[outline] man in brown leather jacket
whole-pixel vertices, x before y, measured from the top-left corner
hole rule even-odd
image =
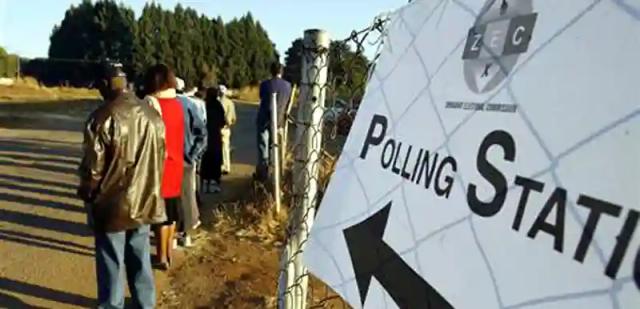
[[[104,104],[91,114],[86,124],[84,142],[84,156],[79,169],[81,181],[77,194],[86,202],[89,223],[95,233],[96,267],[98,286],[98,308],[124,308],[125,291],[121,271],[126,272],[135,308],[153,308],[155,304],[155,286],[150,260],[149,225],[166,221],[165,209],[160,192],[165,151],[163,122],[158,113],[126,89],[127,81],[120,65],[111,65],[105,69],[105,78],[98,82],[100,91],[104,99]]]

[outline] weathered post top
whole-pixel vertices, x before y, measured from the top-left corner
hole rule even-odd
[[[310,46],[323,47],[328,48],[330,44],[330,37],[328,32],[324,30],[316,29],[309,29],[304,31],[304,41],[306,46]]]

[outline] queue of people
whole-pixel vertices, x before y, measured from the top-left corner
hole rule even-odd
[[[221,175],[230,172],[230,154],[225,155],[230,136],[230,128],[235,122],[235,109],[232,102],[225,98],[225,86],[186,91],[184,83],[167,65],[159,64],[149,68],[144,77],[144,99],[139,98],[127,88],[128,82],[121,65],[108,65],[97,84],[105,103],[90,115],[85,127],[83,147],[84,155],[79,168],[80,182],[78,194],[86,204],[88,222],[94,233],[99,308],[123,308],[125,291],[122,271],[126,273],[134,308],[154,308],[156,298],[152,267],[166,271],[171,265],[173,248],[178,245],[191,247],[191,234],[200,224],[199,184],[205,193],[217,193],[221,191]],[[151,256],[151,226],[155,237],[156,253],[152,263]]]
[[[103,104],[89,116],[84,130],[83,157],[79,168],[80,182],[77,195],[85,202],[89,224],[95,235],[95,256],[98,285],[98,308],[124,308],[124,271],[135,308],[154,308],[156,298],[152,267],[165,271],[171,267],[173,249],[178,246],[188,247],[192,246],[191,233],[200,226],[200,193],[219,193],[222,189],[222,175],[231,173],[231,127],[237,122],[234,104],[227,96],[228,90],[222,85],[205,89],[185,89],[185,84],[167,65],[157,64],[148,69],[144,77],[143,92],[137,95],[128,89],[127,77],[120,64],[107,65],[96,84],[104,100]],[[284,111],[291,97],[291,85],[282,79],[283,66],[276,62],[271,67],[272,77],[260,85],[260,104],[256,121],[258,154],[255,176],[257,180],[267,180],[270,172],[271,113],[276,112],[279,126],[285,126]],[[156,253],[152,262],[151,255],[151,230],[155,238]],[[271,100],[274,92],[277,96],[276,111],[272,111]]]

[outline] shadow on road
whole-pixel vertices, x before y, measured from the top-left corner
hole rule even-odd
[[[57,210],[84,213],[84,209],[80,206],[72,204],[60,199],[75,200],[75,186],[70,184],[57,181],[54,175],[48,179],[34,179],[35,176],[22,176],[29,169],[35,169],[61,175],[75,175],[80,150],[78,146],[68,143],[55,142],[51,143],[45,140],[39,141],[9,140],[4,138],[0,140],[0,167],[14,171],[10,174],[0,172],[0,203],[7,202],[29,206],[42,207]],[[5,209],[0,209],[0,221],[10,222],[18,225],[60,232],[78,236],[91,236],[89,228],[83,224]],[[22,243],[42,247],[61,249],[54,245],[46,245],[30,240],[20,239]],[[0,234],[4,239],[16,241],[15,235]],[[73,252],[81,254],[86,252]]]
[[[0,209],[0,222],[8,222],[19,225],[58,232],[65,233],[81,237],[88,237],[93,235],[88,225],[69,221],[51,218],[8,210]]]
[[[0,181],[5,182],[10,181],[8,182],[16,183],[31,184],[45,186],[52,189],[59,190],[57,189],[68,190],[76,190],[77,186],[66,183],[59,182],[42,179],[36,179],[19,176],[11,175],[6,175],[0,174]],[[47,194],[51,194],[51,192],[47,192]]]
[[[22,294],[52,301],[57,302],[62,304],[73,305],[88,308],[95,306],[95,300],[90,298],[35,285],[4,278],[0,278],[0,304],[4,305],[4,298],[18,306],[7,306],[10,308],[25,308],[23,302],[16,298],[2,293],[2,291]],[[35,308],[26,306],[26,308]]]
[[[25,245],[64,252],[89,257],[94,257],[93,249],[88,247],[81,246],[74,243],[59,241],[51,238],[41,237],[24,233],[17,233],[12,231],[0,230],[0,241],[8,241]],[[71,245],[85,248],[87,251],[64,247],[66,245]]]
[[[7,166],[20,167],[37,169],[49,172],[54,172],[66,174],[73,174],[77,170],[76,168],[60,166],[56,165],[49,164],[44,160],[41,159],[37,161],[28,163],[22,162],[17,161],[7,160],[0,158],[0,165]],[[1,148],[1,142],[0,145]]]
[[[14,308],[35,309],[47,309],[43,307],[32,306],[25,303],[23,301],[16,297],[0,292],[0,305],[1,303],[4,308]]]
[[[55,187],[56,186],[45,188],[36,188],[28,186],[22,184],[31,184],[28,182],[7,182],[4,178],[5,175],[0,175],[0,188],[11,190],[29,192],[39,194],[53,195],[54,196],[71,199],[77,199],[77,195],[73,193],[62,191]],[[63,203],[53,203],[56,205],[61,205],[62,209],[63,208],[70,208],[68,210],[75,211],[77,207]]]
[[[81,154],[81,148],[79,144],[66,143],[44,140],[40,141],[31,139],[21,139],[18,141],[14,139],[0,138],[0,148],[5,154],[9,152],[11,153],[8,155],[17,155],[24,159],[32,159],[38,156],[58,156],[53,162],[68,164],[77,163]],[[64,160],[65,156],[68,160]]]
[[[81,213],[85,213],[84,208],[61,202],[40,199],[10,194],[0,192],[0,201],[10,202],[29,205],[33,206],[44,207],[53,209],[69,211]],[[7,189],[19,190],[24,191],[31,191],[31,188],[27,188],[24,190],[25,187],[15,186],[8,186],[0,183],[0,188]]]
[[[33,102],[10,102],[0,103],[0,128],[17,129],[32,129],[50,131],[74,131],[82,129],[86,116],[98,106],[98,101],[93,100],[71,100],[67,101]]]
[[[15,160],[27,161],[32,160],[41,160],[37,156],[33,156],[22,153],[6,152],[0,151],[0,156]],[[51,157],[47,157],[45,161],[56,164],[71,165],[76,166],[80,163],[80,159],[78,158]]]

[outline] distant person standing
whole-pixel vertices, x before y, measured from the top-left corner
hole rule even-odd
[[[203,119],[206,127],[207,121],[207,114],[205,98],[206,96],[206,87],[195,87],[185,94],[195,102],[198,108],[199,113],[205,117]],[[196,169],[196,196],[197,202],[199,207],[202,207],[202,201],[201,197],[202,189],[201,172],[202,158],[198,163]],[[207,140],[208,142],[208,135]]]
[[[221,192],[222,158],[222,141],[221,132],[222,128],[226,126],[226,121],[224,115],[224,110],[219,99],[219,92],[217,87],[212,87],[207,90],[206,97],[207,120],[208,138],[208,147],[202,161],[201,174],[203,181],[204,193],[217,193]]]
[[[220,85],[219,88],[220,101],[224,110],[226,125],[222,128],[221,132],[222,142],[222,155],[223,159],[222,168],[222,174],[225,175],[231,173],[231,129],[233,125],[235,125],[237,119],[236,116],[235,104],[227,95],[228,91],[225,85]]]
[[[197,168],[207,146],[207,131],[205,119],[206,116],[204,110],[199,108],[198,104],[195,99],[191,98],[184,94],[185,82],[181,79],[177,78],[177,97],[183,107],[185,124],[184,131],[184,174],[181,199],[181,214],[178,226],[180,234],[178,241],[181,246],[186,247],[192,247],[192,242],[190,234],[194,230],[201,224],[196,192]]]
[[[166,158],[164,164],[164,169],[162,183],[162,196],[165,200],[167,217],[167,221],[155,227],[156,243],[156,267],[166,271],[171,264],[172,248],[175,231],[175,223],[179,220],[182,185],[184,170],[184,128],[185,124],[183,108],[176,96],[176,78],[172,70],[164,64],[158,64],[147,70],[145,78],[145,91],[149,94],[146,99],[158,112],[162,117],[165,127]]]
[[[193,87],[189,90],[184,92],[184,95],[188,97],[193,100],[197,107],[198,111],[199,114],[204,115],[204,120],[206,124],[206,104],[204,100],[204,98],[206,95],[206,90],[204,91],[201,90],[197,87]]]
[[[255,176],[256,180],[263,181],[267,180],[269,176],[270,156],[270,147],[272,138],[270,133],[271,121],[271,100],[273,92],[277,94],[277,120],[280,127],[285,125],[285,110],[291,96],[291,84],[283,79],[282,80],[283,66],[278,62],[274,62],[271,66],[270,70],[272,75],[271,79],[263,81],[260,86],[260,105],[256,121],[257,129],[257,143],[258,155]]]
[[[150,259],[149,225],[166,221],[164,202],[161,195],[162,173],[165,153],[163,120],[152,108],[142,102],[133,94],[126,90],[126,77],[120,66],[115,65],[108,68],[104,78],[98,81],[98,87],[105,103],[95,110],[86,122],[83,147],[84,155],[79,168],[80,182],[78,194],[87,205],[88,218],[95,235],[95,254],[98,291],[98,308],[125,308],[125,287],[122,272],[126,272],[134,308],[154,308],[156,296],[154,279]]]

